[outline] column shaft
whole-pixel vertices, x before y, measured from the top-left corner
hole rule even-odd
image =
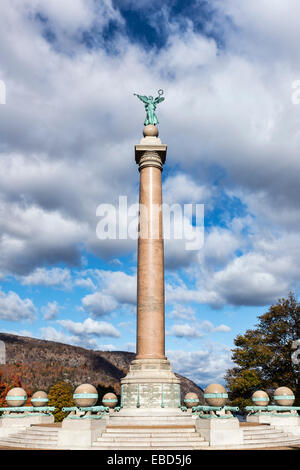
[[[164,308],[165,303],[164,294],[164,255],[161,206],[162,198],[161,169],[156,166],[145,166],[140,169],[140,234],[138,243],[137,318],[137,359],[165,359],[165,315]]]

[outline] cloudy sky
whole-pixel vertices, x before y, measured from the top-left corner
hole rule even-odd
[[[129,205],[137,202],[139,176],[134,159],[134,146],[141,138],[144,116],[143,106],[132,93],[155,95],[158,89],[164,89],[166,99],[158,108],[160,136],[169,149],[163,175],[164,201],[171,204],[205,204],[205,239],[203,248],[197,251],[186,250],[182,240],[166,240],[166,346],[174,370],[191,378],[201,385],[223,380],[224,373],[230,365],[230,351],[235,336],[254,326],[258,314],[263,313],[272,302],[294,290],[297,295],[300,276],[299,234],[300,230],[299,183],[300,106],[299,102],[300,58],[299,52],[300,6],[298,0],[185,0],[153,1],[134,0],[1,0],[0,78],[6,87],[6,104],[0,104],[0,330],[99,349],[134,351],[136,288],[136,240],[99,240],[95,234],[99,218],[96,214],[98,204],[118,204],[119,196],[127,196]]]

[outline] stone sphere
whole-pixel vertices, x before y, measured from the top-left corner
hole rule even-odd
[[[102,401],[103,406],[108,407],[112,409],[115,408],[118,402],[117,396],[113,393],[107,393],[103,396]]]
[[[191,408],[199,405],[199,399],[197,394],[192,392],[190,392],[186,394],[184,398],[184,403],[187,408]]]
[[[37,407],[41,407],[48,406],[48,396],[46,392],[42,391],[37,391],[32,395],[31,402],[32,406]]]
[[[158,128],[154,125],[150,124],[146,126],[145,125],[143,132],[144,137],[148,137],[146,136],[153,137],[158,137],[159,133]]]
[[[6,401],[8,406],[11,407],[20,407],[24,405],[26,403],[27,399],[27,395],[26,391],[22,388],[18,387],[11,389],[6,396]]]
[[[274,399],[279,406],[291,406],[294,404],[295,398],[294,393],[287,387],[280,387],[275,390],[274,395]]]
[[[73,396],[74,401],[77,407],[90,407],[95,405],[98,399],[98,394],[97,390],[93,385],[89,384],[80,384],[75,390]]]
[[[261,390],[257,391],[255,391],[252,395],[251,399],[255,406],[267,406],[269,402],[269,397],[267,393]]]
[[[204,396],[206,403],[210,406],[215,406],[219,407],[224,406],[228,398],[228,395],[226,390],[222,385],[218,384],[212,384],[207,387],[206,388],[204,392]]]

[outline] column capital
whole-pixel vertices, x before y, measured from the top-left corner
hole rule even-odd
[[[150,145],[140,144],[135,146],[135,161],[139,166],[139,170],[147,166],[154,166],[160,168],[161,170],[166,160],[167,146],[162,144]]]

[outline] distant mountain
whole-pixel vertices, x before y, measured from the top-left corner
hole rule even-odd
[[[39,389],[48,391],[51,386],[62,380],[71,384],[73,389],[82,383],[89,383],[114,388],[117,394],[120,394],[120,379],[125,376],[129,368],[130,363],[135,357],[134,353],[119,351],[95,351],[72,345],[3,333],[0,333],[0,340],[4,342],[6,347],[6,365],[0,366],[0,370],[8,382],[14,378],[18,378],[27,392],[33,392]],[[200,402],[204,404],[203,390],[192,381],[176,373],[181,380],[181,394],[183,399],[187,392],[195,392],[199,396]]]

